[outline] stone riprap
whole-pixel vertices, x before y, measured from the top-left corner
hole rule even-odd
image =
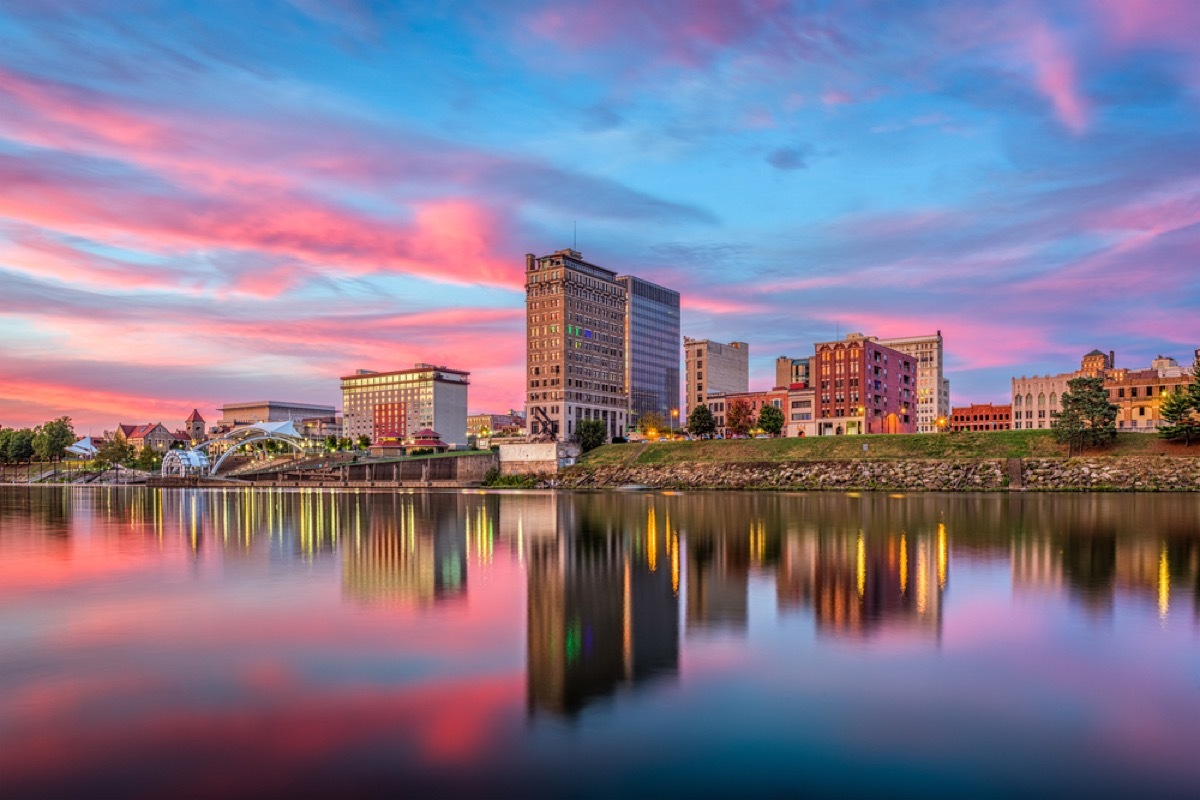
[[[709,488],[721,489],[941,491],[1002,491],[1019,488],[1030,491],[1112,490],[1145,491],[1200,491],[1200,458],[1151,458],[1128,458],[1028,459],[1021,462],[1022,487],[1011,486],[1005,459],[786,462],[780,463],[688,463],[657,465],[572,466],[556,476],[552,484],[559,488],[579,489],[639,486],[661,489]]]

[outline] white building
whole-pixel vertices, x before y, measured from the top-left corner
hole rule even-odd
[[[421,429],[431,428],[448,444],[465,447],[467,443],[467,398],[469,372],[421,363],[408,370],[377,372],[359,369],[355,374],[341,378],[344,436],[354,439],[366,434],[374,442],[405,439]]]
[[[951,408],[950,399],[950,381],[944,377],[943,354],[943,337],[938,330],[934,335],[914,336],[875,340],[880,344],[914,358],[917,366],[916,393],[917,433],[938,432],[938,419],[949,420]]]

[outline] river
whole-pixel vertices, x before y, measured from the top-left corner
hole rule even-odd
[[[409,796],[923,796],[1196,796],[1200,773],[1200,500],[1189,494],[883,494],[222,491],[0,487],[0,797]]]

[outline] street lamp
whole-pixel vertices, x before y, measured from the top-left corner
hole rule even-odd
[[[675,425],[676,421],[679,416],[679,408],[673,408],[670,413],[671,419],[671,432],[673,437],[675,429]]]

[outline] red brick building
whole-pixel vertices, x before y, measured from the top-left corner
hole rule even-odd
[[[708,394],[707,404],[714,417],[718,436],[727,436],[726,419],[730,405],[737,400],[745,401],[750,407],[754,419],[757,420],[760,412],[766,405],[771,405],[784,413],[786,422],[786,407],[788,392],[787,387],[777,387],[770,390],[730,393]],[[786,427],[783,434],[786,435]]]
[[[851,335],[842,340],[815,344],[815,357],[810,366],[810,379],[815,389],[817,435],[908,433],[916,433],[915,389],[916,385],[916,363],[914,358],[859,335]]]
[[[950,431],[976,431],[1007,430],[1011,428],[1012,420],[1012,405],[995,405],[988,403],[952,408],[949,426]]]

